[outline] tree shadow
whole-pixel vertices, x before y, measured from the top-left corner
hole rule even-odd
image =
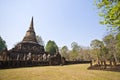
[[[108,65],[107,66],[105,69],[104,66],[100,66],[96,64],[87,68],[89,70],[98,70],[107,71],[120,72],[120,64],[115,66],[112,66],[112,67]]]

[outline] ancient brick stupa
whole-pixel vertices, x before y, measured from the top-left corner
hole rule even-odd
[[[44,47],[37,42],[36,35],[34,30],[33,17],[32,18],[29,29],[28,30],[26,33],[26,34],[22,41],[15,46],[15,47],[10,50],[9,49],[10,55],[10,59],[13,60],[26,60],[30,59],[35,60],[40,60],[42,55],[45,53],[44,48]]]

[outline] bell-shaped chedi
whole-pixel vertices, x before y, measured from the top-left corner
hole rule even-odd
[[[27,60],[28,56],[32,55],[31,56],[31,59],[34,60],[40,60],[42,55],[45,53],[44,46],[43,46],[39,44],[38,43],[36,37],[35,31],[34,30],[33,17],[32,18],[29,29],[27,30],[29,31],[27,31],[25,36],[21,42],[15,45],[15,47],[10,50],[9,49],[10,55],[10,59],[13,60]]]
[[[33,16],[31,22],[29,29],[26,33],[25,37],[24,37],[22,42],[33,43],[38,43],[36,39],[36,35],[34,29]]]

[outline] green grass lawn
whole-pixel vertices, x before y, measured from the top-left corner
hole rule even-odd
[[[0,80],[120,80],[120,72],[105,71],[99,70],[90,70],[86,69],[91,65],[87,64],[75,64],[77,65],[73,65],[57,66],[49,66],[33,67],[21,68],[5,69],[0,70]]]

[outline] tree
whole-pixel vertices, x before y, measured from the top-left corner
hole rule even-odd
[[[105,24],[112,29],[114,29],[120,31],[120,0],[94,0],[96,1],[96,5],[97,7],[100,11],[99,12],[99,16],[103,17],[102,18],[102,21],[100,21],[101,24]]]
[[[63,46],[60,50],[62,56],[66,58],[67,59],[69,59],[69,54],[68,53],[69,51],[67,46]]]
[[[117,41],[117,45],[120,49],[120,33],[118,33],[115,37]]]
[[[37,41],[40,45],[44,46],[44,42],[41,37],[42,36],[37,35],[36,37]]]
[[[96,40],[92,40],[90,46],[95,49],[97,49],[102,48],[100,47],[104,45],[102,41],[95,39]]]
[[[7,48],[6,43],[2,38],[0,35],[0,52]]]
[[[115,38],[117,42],[116,46],[117,48],[117,57],[120,63],[120,33],[118,33],[115,37]]]
[[[106,57],[106,52],[105,47],[102,41],[95,39],[96,40],[92,40],[90,45],[95,52],[95,56],[96,54],[98,61],[99,66],[100,65],[100,61],[102,65],[103,61],[105,61]],[[105,63],[105,69],[106,67],[106,61]]]
[[[110,35],[106,35],[103,39],[104,42],[106,46],[110,44],[112,41],[113,43],[114,37],[112,34],[108,34]]]
[[[116,66],[117,58],[117,41],[113,35],[111,34],[108,35],[103,38],[103,40],[108,50],[109,55],[108,59],[111,61],[115,61],[114,62]]]
[[[78,44],[77,42],[72,42],[71,45],[72,50],[75,51],[79,51],[81,48]]]
[[[91,54],[91,49],[88,47],[80,47],[82,48],[79,53],[79,57],[77,57],[81,60],[89,61],[93,59],[94,55],[93,57],[93,54]]]
[[[71,49],[70,54],[70,59],[73,60],[77,60],[78,55],[81,48],[80,47],[78,44],[79,43],[73,42],[71,44],[72,51]]]
[[[49,54],[54,55],[58,49],[58,47],[54,41],[49,40],[47,43],[45,48],[47,53],[51,53]]]
[[[93,50],[95,55],[96,55],[98,60],[99,60],[100,56],[100,49],[101,47],[99,46],[102,46],[102,42],[100,40],[94,39],[96,40],[92,40],[90,45]]]

